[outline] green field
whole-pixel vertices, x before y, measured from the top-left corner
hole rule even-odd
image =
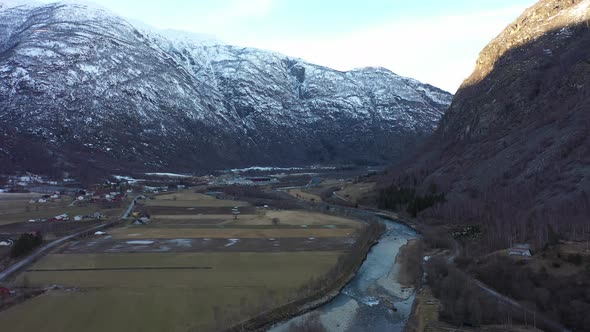
[[[42,286],[57,284],[82,288],[78,291],[53,291],[0,313],[0,322],[11,331],[188,331],[207,331],[229,326],[260,312],[261,308],[277,306],[295,298],[298,289],[312,278],[326,273],[340,256],[340,252],[305,252],[301,253],[205,253],[119,254],[62,254],[49,255],[30,269],[112,268],[171,267],[210,267],[205,270],[142,270],[122,271],[118,270],[94,271],[25,272],[15,281],[15,285]]]

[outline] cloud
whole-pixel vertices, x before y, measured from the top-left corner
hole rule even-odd
[[[279,0],[218,0],[220,5],[216,6],[214,10],[204,13],[197,14],[194,19],[184,21],[180,21],[168,27],[173,29],[184,30],[200,33],[206,33],[224,37],[228,35],[239,35],[248,29],[243,28],[245,24],[248,24],[248,20],[253,20],[262,18],[270,15],[274,7]]]
[[[472,71],[479,53],[487,43],[497,35],[525,9],[521,6],[512,6],[496,11],[477,12],[453,16],[440,16],[405,19],[390,23],[366,27],[350,33],[321,39],[316,38],[293,40],[261,40],[255,39],[244,41],[248,45],[278,51],[291,56],[300,57],[311,62],[342,70],[349,70],[356,67],[373,66],[385,67],[399,74],[415,78],[453,92]]]
[[[227,7],[222,10],[220,14],[223,16],[230,18],[257,17],[262,17],[267,15],[271,12],[272,8],[275,4],[276,0],[250,0],[246,1],[242,0],[232,0]]]

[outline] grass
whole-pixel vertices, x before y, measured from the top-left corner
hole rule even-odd
[[[55,284],[85,288],[79,292],[53,291],[0,313],[0,320],[3,326],[12,331],[97,331],[114,330],[137,331],[200,331],[217,330],[222,325],[226,327],[260,312],[260,308],[284,304],[295,297],[298,289],[312,278],[325,274],[335,263],[341,252],[301,252],[296,253],[176,253],[124,254],[60,254],[50,255],[34,265],[32,269],[93,267],[97,268],[122,267],[211,266],[210,270],[89,271],[79,272],[29,272],[21,275],[15,284],[26,282],[31,286],[42,286]]]
[[[343,190],[338,191],[337,194],[342,197],[350,201],[355,202],[359,202],[362,198],[375,189],[376,183],[365,183],[361,182],[356,184],[348,184],[344,186]]]
[[[291,196],[299,198],[304,200],[309,201],[321,202],[322,200],[320,196],[303,191],[300,189],[290,189],[292,190],[288,190],[288,192]]]

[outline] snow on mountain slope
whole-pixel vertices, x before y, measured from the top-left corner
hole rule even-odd
[[[152,31],[144,27],[137,27],[107,11],[82,5],[58,3],[32,7],[13,7],[0,10],[0,144],[12,169],[30,168],[43,162],[44,167],[71,168],[81,165],[110,169],[130,165],[141,168],[189,170],[212,167],[241,166],[258,163],[278,165],[326,162],[388,162],[400,157],[422,137],[431,133],[452,98],[451,94],[380,68],[370,68],[341,72],[271,52],[227,45],[187,34]],[[33,156],[22,149],[20,142],[26,142],[44,152]]]

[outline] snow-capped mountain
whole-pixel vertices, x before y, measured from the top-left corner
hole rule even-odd
[[[111,169],[127,165],[147,169],[188,170],[211,167],[241,166],[255,164],[283,165],[290,164],[353,162],[381,163],[398,159],[421,138],[431,133],[451,100],[451,95],[434,87],[400,76],[380,67],[341,72],[272,52],[226,45],[211,38],[196,38],[188,34],[152,31],[132,24],[108,11],[70,3],[55,3],[46,5],[9,6],[0,9],[0,150],[7,167],[44,171],[35,168],[94,168]]]

